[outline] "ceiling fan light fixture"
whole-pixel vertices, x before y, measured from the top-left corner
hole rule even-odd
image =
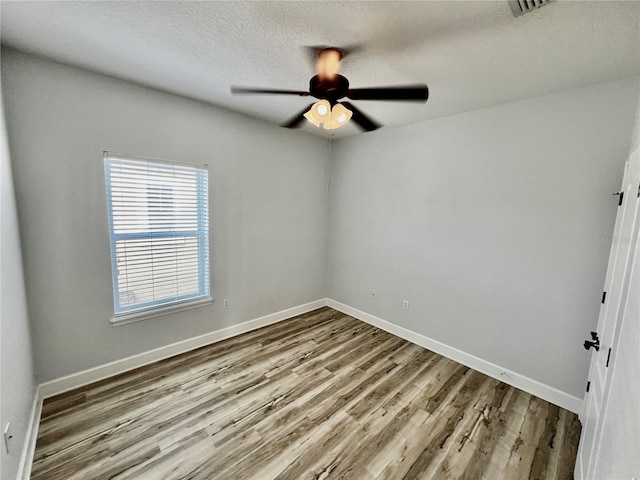
[[[320,100],[312,105],[310,109],[302,115],[318,128],[322,125],[324,129],[331,130],[338,128],[347,123],[354,113],[342,105],[338,103],[332,109],[330,103],[326,100]]]

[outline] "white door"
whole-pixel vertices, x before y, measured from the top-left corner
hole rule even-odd
[[[626,164],[621,193],[622,197],[611,242],[611,249],[600,314],[596,331],[600,350],[593,350],[589,375],[589,380],[582,417],[582,430],[576,465],[575,479],[597,479],[596,472],[601,466],[602,462],[610,462],[614,459],[599,458],[605,425],[611,418],[605,418],[605,412],[612,396],[625,394],[610,387],[616,358],[627,358],[620,355],[619,346],[620,330],[628,299],[632,300],[638,297],[639,293],[630,289],[631,271],[638,238],[640,191],[640,153],[637,149]],[[638,385],[640,378],[629,379]],[[629,480],[632,476],[627,476],[624,480]]]
[[[620,330],[615,349],[616,354],[612,361],[611,384],[605,411],[600,414],[602,418],[602,434],[598,441],[599,449],[596,453],[596,458],[592,478],[603,479],[640,480],[640,303],[640,243],[636,242],[633,264],[629,284],[629,293],[620,322]]]

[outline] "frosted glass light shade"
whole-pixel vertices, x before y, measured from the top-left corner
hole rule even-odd
[[[324,128],[330,130],[338,128],[342,126],[349,121],[353,113],[341,104],[336,104],[333,108],[331,112],[331,120],[324,124]]]
[[[303,116],[317,127],[320,127],[320,121],[316,119],[312,112],[311,108],[310,110],[303,115]]]
[[[321,123],[325,123],[331,120],[331,108],[330,103],[326,100],[320,100],[312,105],[312,106],[308,112],[304,114],[305,119],[306,118],[316,126],[319,127]]]

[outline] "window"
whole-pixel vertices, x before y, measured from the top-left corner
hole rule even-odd
[[[104,156],[108,209],[115,315],[113,322],[117,323],[123,319],[148,316],[211,301],[209,271],[208,172],[206,165],[193,165],[130,157],[105,152]]]

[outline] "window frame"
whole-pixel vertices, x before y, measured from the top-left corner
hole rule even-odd
[[[208,187],[209,175],[208,164],[191,163],[130,155],[104,151],[103,158],[106,192],[109,238],[111,261],[111,277],[114,314],[110,321],[111,325],[120,325],[174,313],[211,304],[214,300],[211,296],[210,254],[209,194]],[[183,167],[196,169],[197,226],[195,230],[182,230],[144,231],[133,233],[114,233],[114,226],[111,169],[112,161],[136,162],[150,164],[156,167]],[[186,294],[168,301],[164,299],[155,299],[127,309],[121,305],[120,283],[118,283],[117,242],[121,240],[132,240],[176,238],[195,238],[197,242],[198,258],[198,294]],[[202,232],[206,234],[204,241],[199,240]],[[147,207],[147,214],[154,213]],[[153,185],[149,184],[144,188],[148,189]]]

